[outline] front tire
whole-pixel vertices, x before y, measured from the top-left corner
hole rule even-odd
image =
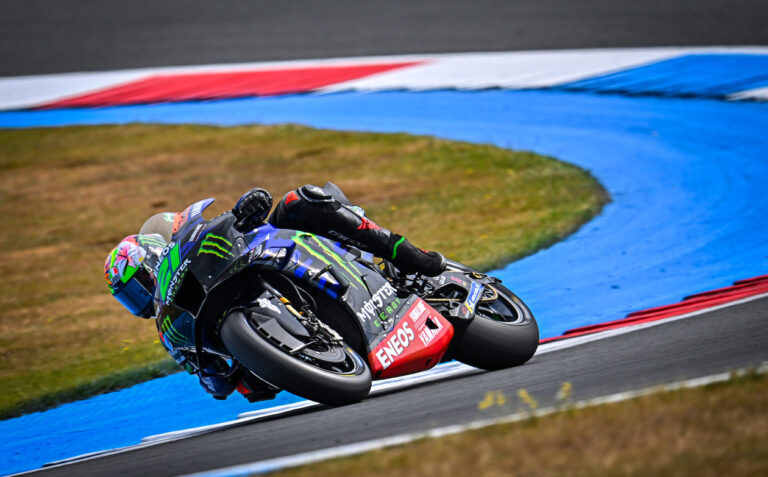
[[[323,366],[323,362],[314,362],[310,352],[292,355],[272,344],[260,334],[242,309],[235,309],[224,318],[220,330],[221,338],[227,348],[237,360],[261,378],[273,385],[305,398],[328,405],[343,405],[360,401],[369,395],[372,380],[370,371],[362,358],[345,343],[330,351],[343,354],[344,358],[342,364],[337,367]],[[321,353],[314,353],[315,358]]]

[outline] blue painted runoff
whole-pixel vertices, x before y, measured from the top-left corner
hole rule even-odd
[[[170,123],[201,123],[219,125],[299,123],[322,128],[422,134],[539,152],[587,169],[608,189],[613,200],[600,215],[564,241],[495,272],[533,308],[544,337],[557,335],[570,328],[622,318],[629,312],[678,301],[687,294],[729,285],[735,280],[768,273],[768,194],[764,194],[768,176],[768,104],[646,97],[628,97],[549,91],[493,91],[471,92],[444,91],[421,93],[394,92],[314,95],[81,110],[0,113],[0,127],[60,126],[77,124]],[[222,403],[210,399],[198,386],[195,377],[179,374],[43,412],[0,422],[2,472],[15,472],[85,452],[134,444],[147,435],[233,419],[238,412],[254,409],[237,395]],[[364,158],[349,167],[366,167]]]
[[[565,84],[557,87],[559,89],[588,91],[593,92],[619,92],[627,94],[639,94],[677,96],[723,97],[733,93],[768,86],[768,54],[690,54],[627,70]]]

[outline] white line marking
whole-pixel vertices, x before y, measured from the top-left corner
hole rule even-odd
[[[186,475],[185,477],[225,477],[266,473],[319,462],[325,460],[359,454],[386,447],[406,444],[423,438],[435,438],[500,424],[516,422],[555,413],[563,409],[558,407],[549,407],[531,412],[517,413],[496,418],[476,420],[467,424],[446,426],[423,432],[405,433],[393,436],[288,456]],[[714,383],[728,381],[735,374],[729,372],[716,374],[635,391],[622,392],[575,403],[572,407],[579,409],[599,405],[623,401],[656,393],[698,387]],[[768,373],[768,363],[763,363],[756,371],[762,374]],[[739,370],[735,375],[743,375],[748,370]]]
[[[241,424],[292,413],[299,410],[308,408],[319,407],[319,404],[308,400],[298,402],[240,414],[236,420],[205,426],[144,437],[141,442],[176,440],[179,438],[188,437],[194,435],[201,434],[227,427]]]
[[[24,475],[46,469],[94,459],[104,456],[118,454],[146,447],[180,440],[213,431],[257,421],[261,419],[287,414],[302,409],[306,410],[323,405],[306,400],[295,403],[241,414],[238,419],[217,424],[166,433],[143,438],[140,444],[90,453],[54,462],[41,469],[36,469],[13,475]],[[618,329],[595,333],[543,344],[539,346],[536,356],[589,343],[695,316],[768,297],[768,292],[689,313],[651,322],[633,325]],[[432,369],[418,374],[385,380],[374,383],[370,394],[373,395],[435,381],[449,377],[460,376],[479,371],[478,369],[458,362],[451,362],[439,365]]]
[[[749,100],[768,101],[768,87],[762,87],[749,90],[734,93],[728,96],[728,100]]]

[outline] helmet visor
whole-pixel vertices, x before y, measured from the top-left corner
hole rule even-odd
[[[142,317],[150,317],[153,313],[153,295],[150,291],[152,287],[151,281],[146,270],[140,268],[131,279],[117,287],[114,292],[114,297],[134,315]]]

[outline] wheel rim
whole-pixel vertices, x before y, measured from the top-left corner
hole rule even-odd
[[[340,345],[330,344],[324,341],[319,340],[308,344],[307,346],[296,353],[289,353],[285,346],[264,334],[260,327],[250,319],[248,319],[248,326],[267,342],[284,353],[321,370],[344,376],[358,375],[363,372],[365,368],[365,364],[358,354],[345,344]]]
[[[500,322],[512,325],[521,325],[526,324],[531,320],[520,304],[502,292],[489,285],[485,285],[498,295],[497,299],[489,303],[482,303],[478,305],[477,314],[494,321]]]
[[[309,347],[294,356],[313,366],[335,374],[346,375],[355,375],[360,373],[364,367],[362,360],[357,354],[345,345],[332,347],[326,345],[324,351]]]

